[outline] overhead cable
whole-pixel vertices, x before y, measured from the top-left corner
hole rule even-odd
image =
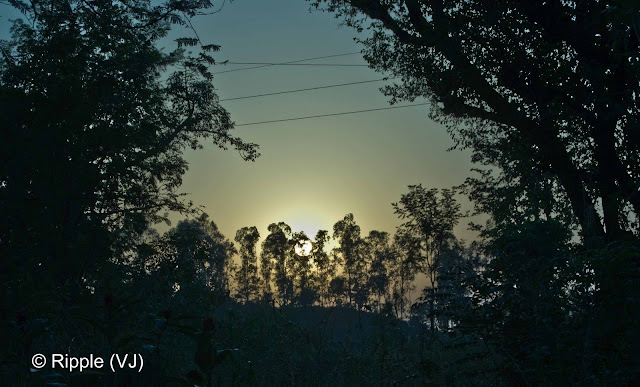
[[[249,65],[253,65],[276,66],[317,66],[340,67],[367,67],[370,65],[364,64],[349,64],[327,63],[283,63],[261,62],[233,62],[229,61],[228,64]]]
[[[272,123],[310,119],[317,118],[335,116],[368,112],[396,109],[428,105],[428,103],[419,103],[421,104],[416,104],[395,106],[380,108],[362,110],[345,112],[327,114],[311,116],[299,117],[283,119],[264,121],[248,123],[234,125],[236,126],[234,127],[245,126]]]
[[[254,95],[240,97],[220,99],[220,102],[224,101],[228,101],[269,96],[284,94],[323,89],[339,87],[353,85],[369,83],[384,81],[390,78],[382,78],[380,79],[373,80],[354,82],[346,83],[315,87],[300,89],[291,90],[276,92]]]
[[[308,61],[312,60],[328,58],[344,56],[359,54],[361,52],[352,52],[350,53],[338,54],[316,57],[303,59],[299,60],[284,62],[279,64],[290,64]],[[259,68],[275,66],[271,64],[264,64],[262,65],[249,67],[247,68],[234,69],[215,72],[211,74],[219,74],[231,72],[242,71],[250,70]]]

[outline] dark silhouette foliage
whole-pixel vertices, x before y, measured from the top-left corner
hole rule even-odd
[[[632,1],[512,1],[484,2],[453,0],[362,1],[312,0],[311,5],[330,11],[360,32],[366,28],[372,31],[358,41],[364,45],[364,57],[374,69],[401,80],[383,90],[394,102],[424,97],[432,102],[432,117],[448,126],[457,147],[472,149],[474,161],[498,169],[498,176],[481,172],[480,183],[503,190],[511,211],[538,216],[570,208],[584,238],[589,244],[622,240],[638,233],[636,219],[640,216],[639,173],[640,139],[637,134],[638,99],[637,92],[640,79],[638,5]],[[565,202],[559,205],[553,203],[560,198]]]
[[[4,270],[35,273],[39,270],[54,271],[58,281],[80,281],[96,269],[95,265],[115,256],[120,259],[147,226],[165,219],[168,210],[194,214],[198,210],[176,193],[187,165],[182,156],[184,147],[198,148],[205,138],[223,148],[230,146],[240,151],[244,159],[253,160],[257,155],[256,146],[231,135],[233,124],[228,114],[218,103],[206,64],[213,60],[206,51],[195,57],[180,49],[167,54],[156,48],[155,42],[166,35],[172,22],[181,21],[183,13],[195,13],[203,5],[196,2],[175,2],[154,6],[141,2],[84,1],[12,2],[24,11],[28,20],[17,19],[12,29],[13,39],[3,43],[0,71],[1,125],[3,129],[0,170],[0,215],[4,220],[0,236],[4,255],[11,258],[3,261]]]

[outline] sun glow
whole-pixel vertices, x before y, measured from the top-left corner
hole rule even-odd
[[[305,257],[310,255],[313,247],[312,243],[310,240],[306,240],[298,243],[295,247],[295,253],[300,256],[305,256]]]

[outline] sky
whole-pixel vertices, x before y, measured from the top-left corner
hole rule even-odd
[[[284,221],[295,231],[304,231],[311,237],[320,229],[332,230],[333,224],[352,212],[364,235],[374,229],[394,233],[400,222],[393,212],[391,202],[397,202],[410,184],[421,184],[427,188],[445,188],[462,183],[472,167],[469,152],[447,151],[453,144],[445,128],[428,119],[428,105],[408,108],[258,125],[238,126],[234,133],[245,140],[259,144],[261,155],[255,162],[242,161],[236,152],[219,150],[211,144],[198,151],[187,151],[186,158],[190,164],[182,189],[195,203],[204,205],[207,212],[227,237],[232,239],[239,227],[256,226],[264,238],[270,223]],[[226,4],[219,13],[193,19],[194,28],[203,42],[221,45],[222,49],[214,57],[219,61],[279,63],[324,56],[357,52],[359,54],[309,61],[305,63],[367,64],[359,53],[362,47],[355,42],[356,31],[339,23],[331,14],[309,10],[309,3],[301,0],[237,0]],[[237,124],[388,107],[388,99],[378,90],[385,82],[370,83],[281,95],[221,102]],[[382,79],[385,75],[365,67],[272,66],[251,70],[215,74],[214,82],[222,99],[337,84]],[[476,234],[466,230],[467,219],[455,231],[459,237],[469,240]],[[223,65],[214,67],[213,72],[242,68],[250,65]],[[472,206],[463,198],[459,198],[467,210]]]
[[[237,230],[245,226],[256,226],[264,239],[269,223],[284,221],[295,231],[305,231],[311,238],[320,229],[332,230],[333,224],[352,212],[364,235],[374,229],[394,233],[400,222],[390,206],[408,191],[407,185],[420,184],[427,188],[445,188],[461,184],[472,166],[468,152],[446,150],[454,144],[445,129],[428,118],[428,106],[423,106],[277,123],[242,126],[247,123],[388,107],[388,99],[379,90],[385,81],[355,85],[264,97],[221,102],[237,125],[234,134],[246,141],[259,144],[261,156],[254,162],[243,161],[236,151],[225,151],[205,142],[205,149],[194,151],[187,149],[185,155],[190,167],[183,180],[182,192],[189,193],[188,199],[203,207],[226,237],[233,240]],[[304,63],[366,64],[359,52],[363,48],[353,41],[357,31],[339,24],[332,14],[309,10],[309,3],[302,0],[227,0],[219,13],[193,18],[193,27],[204,44],[219,44],[223,48],[213,56],[217,61],[254,62],[286,62],[309,58],[358,52],[358,54],[313,60]],[[346,83],[380,79],[386,76],[364,66],[342,67],[320,66],[272,66],[256,69],[215,74],[214,83],[221,99]],[[168,50],[175,48],[174,37],[194,35],[190,30],[176,30],[160,44]],[[455,231],[458,237],[469,240],[476,235],[467,229],[468,219],[463,219]],[[3,6],[0,20],[4,38],[12,13]],[[252,66],[247,65],[217,65],[212,69],[213,73]],[[464,209],[471,209],[469,202],[460,197]],[[171,217],[173,226],[181,217],[176,214]],[[156,227],[165,232],[168,227],[161,224]],[[219,8],[222,1],[214,1],[214,8]]]

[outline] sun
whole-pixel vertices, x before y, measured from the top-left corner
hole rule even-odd
[[[300,241],[295,247],[295,253],[300,256],[304,256],[305,257],[310,255],[313,246],[311,241],[309,240],[303,240],[305,241]]]

